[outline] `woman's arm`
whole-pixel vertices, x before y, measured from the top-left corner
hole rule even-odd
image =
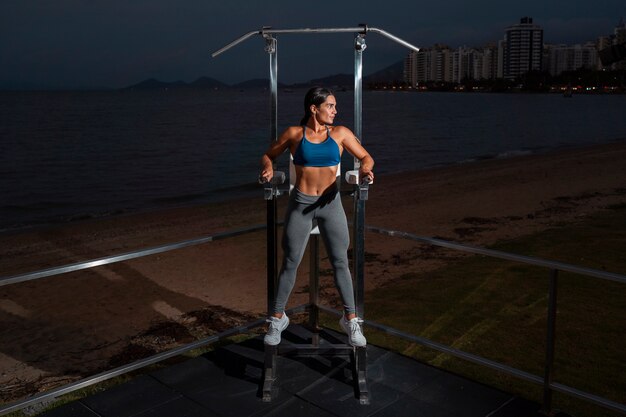
[[[294,131],[298,129],[298,127],[290,127],[283,132],[279,137],[277,141],[272,142],[264,154],[261,159],[261,171],[259,175],[259,180],[267,182],[273,178],[273,161],[279,156],[288,148],[289,148],[293,137]]]
[[[335,129],[339,130],[337,137],[341,138],[341,145],[352,155],[360,161],[359,176],[361,178],[367,177],[372,182],[374,178],[373,168],[374,166],[374,160],[361,144],[351,130],[343,126],[339,126]]]

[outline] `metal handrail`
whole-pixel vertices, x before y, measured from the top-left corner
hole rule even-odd
[[[206,243],[249,233],[265,229],[267,225],[263,224],[212,235],[158,246],[111,256],[50,268],[22,274],[4,277],[0,277],[0,287],[7,285],[43,278],[95,267],[119,262],[174,250]]]
[[[626,276],[620,274],[612,273],[595,269],[577,266],[560,262],[513,254],[501,251],[447,241],[439,239],[420,236],[414,234],[388,229],[370,226],[366,226],[366,230],[371,232],[394,237],[398,237],[419,242],[461,251],[471,253],[528,264],[530,265],[542,267],[594,277],[609,280],[626,284]]]

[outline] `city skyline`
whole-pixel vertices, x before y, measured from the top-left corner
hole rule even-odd
[[[166,0],[123,2],[117,1],[88,3],[78,0],[63,0],[47,3],[24,0],[3,2],[0,8],[0,55],[5,63],[0,69],[0,88],[47,88],[52,89],[119,88],[152,78],[170,82],[180,80],[189,82],[206,75],[232,85],[249,79],[267,77],[267,58],[261,39],[253,39],[213,60],[209,54],[245,33],[269,25],[278,28],[325,27],[353,27],[362,22],[384,29],[420,47],[441,43],[452,45],[478,45],[500,38],[505,28],[519,21],[521,16],[531,16],[544,30],[546,42],[571,44],[584,42],[610,31],[626,12],[622,2],[612,0],[595,3],[557,1],[545,4],[537,0],[522,4],[478,1],[469,5],[459,0],[443,4],[414,5],[396,1],[386,2],[384,7],[375,2],[364,0],[357,9],[351,5],[323,0],[310,7],[279,1],[266,5],[236,1],[224,5],[195,1],[177,3]],[[335,35],[279,36],[279,81],[290,84],[352,71],[352,42],[350,34]],[[365,74],[371,74],[401,60],[407,51],[380,36],[369,35],[364,67]]]
[[[403,81],[415,88],[421,83],[447,83],[459,84],[466,80],[493,80],[504,79],[510,81],[518,80],[529,72],[542,73],[557,76],[566,71],[589,70],[626,70],[626,62],[614,62],[610,64],[601,60],[601,51],[612,46],[623,48],[626,43],[626,25],[622,17],[611,33],[599,34],[595,39],[573,45],[549,43],[546,39],[543,28],[534,22],[532,17],[526,16],[505,29],[503,37],[480,46],[451,48],[447,45],[439,44],[424,48],[418,52],[409,51],[404,62]]]

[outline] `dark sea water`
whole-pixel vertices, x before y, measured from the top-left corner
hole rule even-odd
[[[259,160],[269,141],[269,96],[263,91],[211,91],[172,90],[168,91],[44,92],[0,92],[0,231],[94,217],[227,200],[249,195],[263,196],[256,182]],[[570,100],[558,95],[365,92],[363,100],[363,144],[375,158],[377,174],[415,170],[491,158],[501,158],[626,139],[626,96],[576,96]],[[279,131],[301,119],[303,91],[279,92]],[[338,124],[353,125],[353,92],[338,92]],[[352,165],[348,156],[344,154],[344,168]]]

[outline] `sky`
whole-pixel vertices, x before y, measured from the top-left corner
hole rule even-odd
[[[419,47],[442,43],[451,46],[480,46],[503,38],[505,28],[528,16],[544,29],[544,41],[548,43],[580,43],[610,34],[626,11],[625,0],[533,0],[517,1],[457,0],[435,1],[411,0],[312,1],[276,0],[257,1],[227,0],[0,0],[0,89],[75,89],[120,88],[151,78],[169,82],[181,80],[188,83],[204,75],[231,84],[255,78],[267,78],[269,62],[262,37],[258,35],[213,59],[211,53],[246,33],[270,26],[276,29],[354,27],[361,23],[387,31]],[[353,72],[353,33],[323,34],[278,35],[278,74],[280,83],[302,82],[332,74]],[[407,52],[405,48],[374,33],[369,33],[364,54],[364,75],[373,73],[403,59]]]

